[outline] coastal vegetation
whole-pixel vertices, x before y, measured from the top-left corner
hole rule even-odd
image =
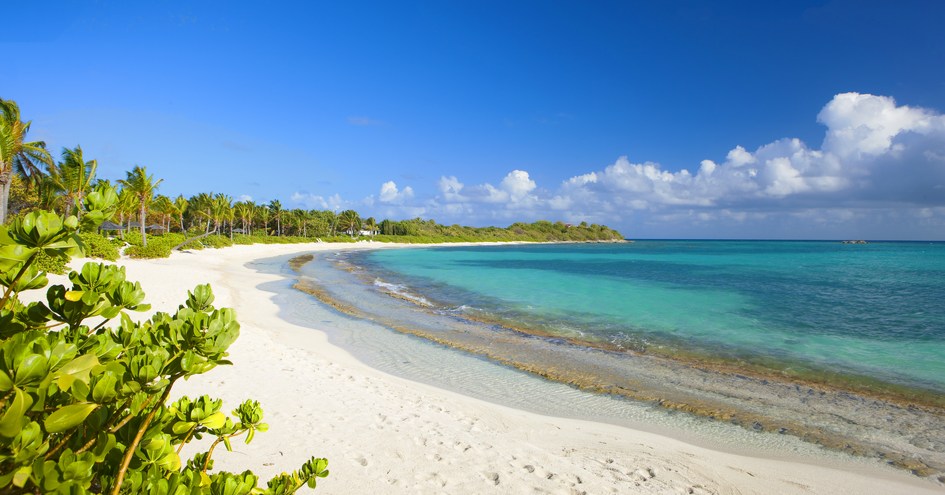
[[[173,248],[192,249],[254,243],[347,242],[361,240],[408,243],[490,242],[612,242],[624,240],[619,232],[599,224],[553,222],[515,223],[507,227],[475,227],[439,224],[433,220],[418,218],[401,220],[364,218],[352,208],[344,211],[286,209],[278,199],[259,204],[249,200],[237,201],[225,194],[210,192],[172,198],[158,193],[163,180],[148,173],[147,167],[135,165],[123,179],[116,181],[118,199],[114,207],[113,221],[99,226],[100,233],[120,238],[115,249],[124,248],[129,257],[167,257]],[[99,163],[83,154],[81,146],[63,149],[58,162],[54,161],[43,141],[26,141],[31,122],[22,122],[16,102],[0,99],[2,122],[0,130],[0,225],[8,214],[17,218],[38,210],[54,211],[64,216],[75,215],[81,220],[86,195],[100,185],[112,185],[110,181],[96,177]],[[97,246],[105,248],[104,238],[89,238]],[[64,265],[46,264],[54,272],[64,271]],[[96,232],[83,231],[81,235],[92,235]],[[106,258],[113,256],[108,248]],[[97,257],[97,249],[90,252]]]
[[[151,309],[139,283],[126,280],[124,267],[91,262],[68,274],[68,283],[49,285],[46,270],[62,271],[71,257],[84,254],[116,260],[118,247],[95,231],[122,210],[138,211],[143,221],[158,183],[140,166],[129,173],[121,193],[105,181],[92,182],[97,163],[85,160],[80,147],[64,151],[62,163],[52,164],[41,142],[22,143],[30,124],[19,122],[18,106],[0,99],[0,183],[4,213],[11,191],[18,195],[15,205],[25,205],[7,225],[0,225],[0,485],[0,494],[81,494],[88,493],[178,495],[191,494],[290,494],[328,475],[326,459],[312,457],[297,470],[274,477],[263,488],[253,471],[238,473],[213,470],[213,457],[221,443],[228,451],[236,438],[249,443],[257,433],[268,430],[259,402],[247,400],[227,414],[222,402],[205,395],[168,401],[175,383],[229,363],[227,349],[238,338],[240,326],[232,309],[215,307],[210,285],[197,285],[173,314],[158,312],[145,321],[134,322],[130,314]],[[204,437],[210,438],[209,447],[187,459],[181,457],[184,445]],[[45,302],[20,299],[21,294],[46,289]],[[149,248],[145,234],[141,228],[141,249]],[[44,209],[44,205],[67,211],[62,215]],[[39,173],[36,163],[47,164],[47,174]]]
[[[139,284],[125,279],[124,267],[90,262],[68,276],[71,286],[55,285],[48,288],[46,302],[20,302],[20,293],[47,288],[48,280],[36,264],[40,256],[63,260],[82,252],[80,229],[92,230],[105,219],[119,197],[112,187],[103,184],[86,196],[84,220],[39,210],[21,216],[0,231],[0,283],[4,290],[0,305],[0,493],[114,493],[190,494],[205,493],[247,494],[252,493],[289,494],[304,486],[315,487],[317,479],[328,475],[326,458],[312,458],[297,471],[272,478],[265,489],[257,487],[258,477],[248,470],[242,473],[212,472],[214,451],[221,442],[229,450],[232,439],[243,437],[248,444],[257,431],[266,431],[261,406],[249,399],[227,415],[221,401],[205,396],[167,401],[176,382],[227,364],[227,350],[240,333],[233,309],[213,307],[213,293],[208,285],[198,285],[174,314],[159,312],[146,321],[134,323],[128,313],[151,309]],[[182,446],[205,435],[214,439],[209,448],[187,460],[181,458]]]

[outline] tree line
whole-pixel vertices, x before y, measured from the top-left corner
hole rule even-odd
[[[232,239],[234,235],[316,238],[330,238],[342,235],[353,237],[365,236],[382,241],[405,240],[416,242],[483,241],[610,241],[623,239],[620,233],[605,226],[582,223],[578,225],[541,221],[530,224],[516,223],[506,228],[441,225],[432,220],[417,219],[401,220],[362,218],[357,211],[349,209],[343,211],[285,208],[278,199],[263,203],[236,201],[228,194],[208,192],[172,198],[157,192],[162,181],[149,174],[145,167],[135,165],[125,178],[116,182],[119,196],[114,215],[115,225],[107,226],[122,235],[134,229],[140,233],[143,246],[147,245],[147,233],[179,232],[225,235]],[[19,108],[13,100],[0,100],[0,112],[2,116],[0,146],[0,223],[6,223],[8,214],[19,215],[36,210],[46,210],[81,216],[84,197],[97,186],[111,182],[97,177],[97,160],[85,158],[81,146],[63,149],[58,160],[54,160],[43,141],[27,141],[31,122],[21,120]]]

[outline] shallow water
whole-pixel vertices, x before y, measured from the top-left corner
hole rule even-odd
[[[789,435],[750,431],[735,425],[667,410],[652,404],[609,395],[589,393],[565,384],[544,379],[535,375],[411,335],[395,331],[373,319],[355,317],[338,311],[301,291],[292,290],[297,274],[286,268],[285,259],[278,258],[249,263],[254,269],[285,275],[289,280],[268,284],[263,288],[274,293],[274,300],[281,309],[280,317],[295,324],[319,329],[327,334],[329,340],[372,367],[391,374],[498,404],[540,414],[602,422],[660,434],[705,447],[740,454],[850,468],[870,469],[873,465],[869,459],[857,459],[823,449]],[[316,262],[305,267],[303,281],[314,279],[339,289],[352,289],[351,278],[330,268],[332,264],[320,263],[336,255],[316,254]]]
[[[884,347],[864,345],[854,336],[835,331],[822,338],[815,332],[795,332],[787,337],[765,327],[765,337],[732,331],[722,339],[705,328],[725,328],[716,320],[748,322],[746,315],[730,316],[734,311],[749,314],[757,298],[731,290],[732,280],[749,278],[722,274],[713,278],[729,282],[688,288],[645,280],[621,296],[635,302],[621,306],[642,315],[653,315],[661,308],[669,308],[675,331],[620,323],[627,315],[615,310],[622,299],[612,293],[620,288],[620,270],[598,271],[600,284],[588,285],[574,278],[561,246],[527,246],[520,248],[452,248],[318,254],[312,262],[301,267],[300,287],[364,324],[367,319],[375,327],[421,337],[489,359],[492,370],[496,362],[598,394],[590,394],[567,387],[570,397],[559,397],[541,413],[556,414],[577,406],[576,417],[613,422],[637,421],[644,424],[661,424],[626,412],[655,406],[722,421],[710,424],[737,425],[775,439],[798,438],[830,448],[877,459],[926,475],[941,473],[945,467],[945,416],[940,408],[913,407],[902,400],[886,401],[872,389],[878,379],[922,387],[920,399],[939,398],[935,373],[895,370],[869,361],[865,366],[848,357],[854,354],[810,352],[842,338],[859,346],[857,352],[873,352]],[[467,374],[467,366],[452,368],[430,363],[415,369],[406,358],[409,378],[462,387],[462,393],[480,396],[473,383],[485,375]],[[855,384],[868,395],[851,394],[842,388],[821,388],[778,375],[790,367],[811,369],[819,374],[873,373]],[[355,354],[370,348],[368,363],[398,374],[403,366],[389,360],[396,354],[373,336],[351,346]],[[547,281],[525,291],[523,283],[536,275],[522,275],[523,271],[543,271],[533,258],[509,263],[506,250],[517,256],[542,257],[560,283],[556,286]],[[527,409],[545,401],[533,398],[519,405],[505,393],[515,386],[506,383],[485,399]],[[711,278],[691,267],[649,277],[670,277],[704,280]],[[411,261],[399,275],[379,265],[393,254]],[[636,400],[609,402],[611,408],[585,405],[608,394]],[[600,313],[561,309],[606,301]],[[697,357],[712,354],[723,357],[722,366],[693,359],[693,348]],[[498,257],[504,268],[494,273],[481,258]],[[495,291],[487,295],[460,286],[454,279]],[[760,366],[776,367],[775,374],[743,374],[743,370],[757,371]],[[763,347],[774,335],[792,342]],[[603,247],[591,246],[598,257],[614,257]],[[768,262],[753,261],[751,270],[768,267]],[[558,309],[546,310],[548,299],[558,303]],[[934,322],[938,314],[933,307],[926,314]],[[516,293],[517,301],[494,296]],[[672,298],[682,295],[682,306],[672,304]],[[699,426],[705,421],[683,414]],[[587,297],[588,292],[597,290],[599,297]],[[696,329],[685,333],[687,321]],[[712,268],[718,274],[732,268]],[[418,273],[438,274],[439,280]],[[929,332],[927,322],[917,327]],[[708,315],[692,314],[703,309]],[[743,363],[754,358],[752,367]]]
[[[539,329],[544,333],[639,350],[656,347],[670,353],[679,349],[733,360],[763,360],[767,366],[814,367],[835,372],[863,375],[884,381],[945,392],[945,266],[945,243],[890,243],[859,245],[819,242],[703,241],[641,241],[631,244],[586,244],[381,250],[354,254],[348,259],[380,283],[400,287],[402,292],[478,318],[493,319],[516,328]]]

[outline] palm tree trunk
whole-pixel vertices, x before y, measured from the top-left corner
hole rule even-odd
[[[140,226],[140,231],[142,238],[142,243],[143,247],[147,247],[146,228],[145,224],[146,220],[146,207],[143,200],[139,210]]]
[[[9,164],[0,164],[1,165],[7,165],[1,167],[4,171],[0,173],[0,224],[5,224],[8,211],[8,207],[10,186],[12,179],[12,163]]]

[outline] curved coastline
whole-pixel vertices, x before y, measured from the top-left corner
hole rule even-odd
[[[391,329],[484,357],[493,361],[590,392],[619,396],[739,426],[755,431],[790,435],[829,449],[880,460],[921,476],[941,477],[945,469],[945,444],[936,432],[945,431],[945,414],[939,405],[912,402],[908,395],[891,393],[888,388],[872,394],[790,377],[779,376],[749,364],[707,360],[698,354],[668,356],[629,352],[601,346],[589,348],[586,342],[576,342],[525,329],[502,327],[498,322],[455,315],[434,324],[428,321],[433,311],[413,298],[385,288],[366,289],[373,276],[343,261],[326,262],[323,255],[310,266],[320,266],[316,275],[299,264],[293,267],[303,275],[295,286],[345,314],[377,322]],[[355,287],[360,283],[362,290],[339,292],[338,285]],[[380,293],[400,301],[389,305],[376,296]],[[336,275],[325,271],[335,263]]]
[[[464,382],[473,376],[443,373],[433,355],[455,357],[456,369],[478,365],[488,373],[524,375],[472,356],[382,328],[374,322],[350,319],[292,288],[297,278],[287,264],[292,257],[376,246],[303,245],[245,246],[172,255],[170,259],[119,261],[127,268],[129,280],[140,280],[157,312],[173,310],[196,283],[212,283],[218,305],[236,308],[242,336],[230,349],[232,364],[180,385],[175,394],[211,393],[232,408],[250,396],[262,403],[271,429],[249,445],[233,444],[237,451],[216,461],[220,468],[235,470],[250,468],[266,478],[315,454],[330,458],[332,475],[318,485],[331,493],[729,493],[883,493],[904,494],[939,493],[943,484],[905,474],[878,461],[812,451],[783,435],[760,434],[785,441],[766,455],[757,450],[737,453],[741,447],[707,448],[698,442],[683,442],[666,427],[633,427],[659,417],[673,417],[650,407],[637,407],[645,414],[618,427],[605,418],[568,419],[568,415],[548,416],[506,406],[380,370],[336,342],[348,338],[351,345],[370,344],[374,335],[389,335],[409,345],[379,349],[393,362],[409,361],[442,377]],[[506,382],[502,394],[529,397],[526,388],[534,383],[540,395],[554,388],[562,393],[605,398],[528,376]],[[705,434],[725,444],[730,425],[717,421]]]

